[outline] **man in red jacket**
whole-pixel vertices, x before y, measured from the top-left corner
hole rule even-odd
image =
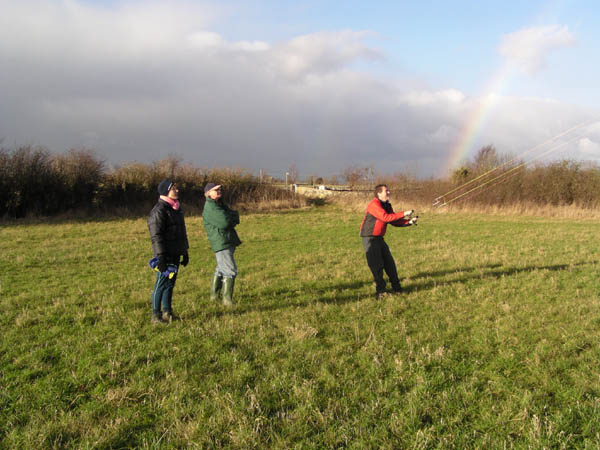
[[[417,218],[409,218],[415,211],[411,210],[395,213],[389,201],[390,192],[386,185],[380,184],[375,187],[375,198],[368,204],[365,216],[362,222],[360,231],[368,265],[373,275],[376,286],[376,294],[379,299],[385,292],[386,283],[383,277],[384,269],[389,278],[394,292],[401,292],[401,287],[394,259],[387,245],[384,240],[387,224],[401,227],[416,224]]]

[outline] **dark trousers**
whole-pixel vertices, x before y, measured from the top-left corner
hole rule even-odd
[[[389,279],[394,290],[400,290],[400,282],[398,276],[395,262],[388,246],[382,237],[363,237],[362,240],[368,265],[373,275],[376,286],[376,293],[382,293],[385,291],[386,283],[383,276],[384,269]]]
[[[152,306],[154,314],[160,313],[162,304],[163,311],[168,312],[172,312],[172,298],[177,276],[176,272],[172,278],[165,276],[160,273],[156,273],[156,280],[152,294]],[[176,264],[168,264],[172,266]]]

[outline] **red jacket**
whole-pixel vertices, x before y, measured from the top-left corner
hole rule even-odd
[[[409,220],[403,219],[405,212],[394,213],[392,206],[389,202],[382,202],[376,197],[368,204],[365,216],[361,224],[360,237],[379,236],[384,236],[386,231],[387,224],[389,223],[395,226],[406,226]]]

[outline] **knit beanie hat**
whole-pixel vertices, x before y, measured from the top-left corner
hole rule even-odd
[[[170,190],[174,184],[173,180],[167,179],[162,181],[161,181],[158,186],[158,191],[159,195],[162,195],[167,196]]]
[[[222,186],[212,182],[210,182],[206,184],[204,188],[204,192],[205,194],[214,189],[220,188]]]

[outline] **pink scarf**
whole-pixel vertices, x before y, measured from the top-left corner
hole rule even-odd
[[[161,195],[160,194],[160,199],[161,199],[170,204],[170,205],[174,210],[178,210],[180,206],[180,204],[178,200],[174,200],[167,196]]]

